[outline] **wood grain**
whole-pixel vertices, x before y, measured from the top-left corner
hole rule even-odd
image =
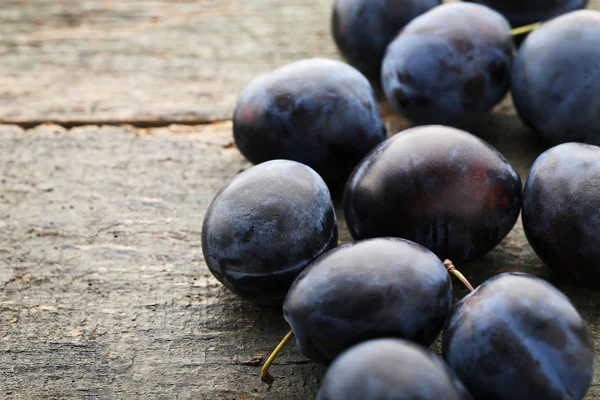
[[[144,125],[175,122],[197,122],[229,119],[238,94],[242,87],[258,74],[287,63],[309,57],[336,57],[336,52],[329,33],[329,1],[311,0],[280,1],[276,0],[56,0],[3,0],[0,10],[0,121],[29,124],[49,121],[70,124],[131,122]]]

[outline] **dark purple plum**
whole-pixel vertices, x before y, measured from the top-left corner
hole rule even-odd
[[[388,101],[398,109],[400,113],[417,124],[433,124],[460,125],[468,115],[488,111],[504,97],[509,87],[513,48],[509,23],[499,13],[483,6],[467,3],[452,3],[439,6],[414,19],[388,47],[382,66],[382,85]]]
[[[465,0],[471,2],[478,3],[496,10],[505,16],[514,27],[518,27],[537,22],[545,21],[563,14],[583,8],[587,5],[588,0],[521,0],[517,1],[497,0]]]
[[[527,239],[540,258],[559,275],[587,285],[600,285],[600,147],[578,143],[565,143],[548,150],[537,159],[532,168],[524,189],[522,222]]]
[[[353,65],[368,76],[378,78],[380,73],[381,64],[387,46],[393,40],[400,30],[414,18],[441,4],[441,0],[335,0],[332,22],[332,33],[338,48],[347,60]]]
[[[294,332],[300,352],[310,359],[327,365],[343,351],[360,342],[370,339],[384,337],[404,338],[428,346],[433,342],[440,332],[452,302],[452,287],[449,275],[441,261],[431,252],[418,244],[397,238],[379,238],[344,245],[330,251],[315,261],[301,273],[290,289],[283,306],[284,317]]]
[[[582,400],[591,384],[595,366],[595,352],[593,339],[586,323],[566,296],[547,282],[534,276],[517,273],[504,273],[489,279],[454,307],[444,328],[442,347],[444,357],[474,398],[496,400],[524,400],[535,399],[558,400]]]
[[[513,100],[519,115],[523,121],[552,145],[568,142],[581,142],[600,145],[600,81],[598,77],[598,67],[600,63],[600,11],[582,10],[559,17],[542,25],[528,36],[515,59],[512,72],[513,79],[511,84]]]
[[[470,396],[456,376],[436,354],[427,349],[404,340],[394,339],[375,339],[355,346],[344,352],[336,359],[328,370],[316,400],[471,400]]]
[[[423,245],[443,259],[448,258],[456,262],[470,261],[483,256],[495,247],[509,232],[517,220],[521,205],[521,179],[505,158],[495,149],[484,141],[464,131],[442,126],[426,126],[409,129],[395,135],[375,148],[356,168],[348,182],[344,196],[344,206],[346,219],[352,238],[357,239],[390,236],[405,238]]]
[[[338,61],[323,59],[309,59],[290,64],[258,77],[248,84],[239,97],[233,118],[233,130],[235,142],[242,153],[248,160],[255,164],[274,159],[289,159],[308,165],[321,175],[332,191],[342,188],[350,172],[366,153],[386,138],[386,130],[380,115],[373,89],[367,79],[353,67]]]
[[[253,167],[237,175],[219,191],[206,212],[202,228],[202,249],[207,266],[213,275],[229,289],[240,296],[260,305],[280,305],[292,283],[298,275],[311,261],[337,245],[338,232],[336,218],[330,194],[325,183],[315,171],[303,164],[286,160],[274,160]]]

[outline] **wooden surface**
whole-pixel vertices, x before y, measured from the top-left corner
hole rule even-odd
[[[203,122],[230,118],[231,110],[243,85],[258,74],[283,64],[308,57],[337,55],[329,35],[329,1],[311,0],[279,1],[275,0],[3,0],[0,10],[0,121],[26,123],[33,121],[58,121],[62,123],[107,123],[124,122],[151,125],[155,122]]]
[[[329,35],[329,2],[317,0],[204,1],[130,0],[4,0],[0,12],[0,119],[21,125],[0,125],[0,399],[313,399],[325,369],[303,359],[292,344],[278,359],[272,371],[277,379],[270,391],[259,381],[257,359],[266,357],[288,329],[278,309],[261,309],[237,298],[222,287],[206,269],[199,244],[203,213],[217,190],[237,172],[249,166],[232,143],[230,116],[238,91],[250,78],[275,66],[308,56],[337,56]],[[520,123],[508,98],[493,114],[470,122],[466,128],[489,141],[506,155],[525,180],[530,164],[544,148]],[[474,285],[499,272],[519,270],[553,279],[527,244],[519,221],[507,239],[484,259],[461,268]],[[600,353],[600,292],[554,282],[571,297],[591,326]],[[382,104],[390,132],[409,126]],[[600,375],[597,371],[588,399],[600,398]],[[350,240],[340,212],[342,242]],[[157,127],[175,121],[203,125]],[[60,121],[62,126],[48,124],[31,128],[41,121]],[[466,293],[457,285],[456,299]],[[87,123],[108,124],[71,127]]]

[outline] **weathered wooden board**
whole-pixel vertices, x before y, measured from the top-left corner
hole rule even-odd
[[[43,121],[54,121],[66,125],[123,122],[146,126],[174,122],[197,122],[230,119],[239,90],[256,75],[290,62],[309,57],[339,57],[330,35],[330,17],[332,0],[141,0],[2,0],[0,7],[0,122],[21,124],[31,126]],[[590,7],[600,9],[600,0],[591,0]]]
[[[0,126],[0,323],[0,399],[83,398],[118,399],[150,398],[169,399],[313,399],[325,369],[306,361],[291,344],[272,368],[277,380],[270,391],[258,380],[259,367],[251,360],[258,354],[266,356],[288,329],[278,309],[261,309],[231,295],[208,273],[201,254],[200,233],[203,214],[217,189],[236,173],[249,165],[231,144],[231,124],[226,122],[198,127],[183,126],[155,129],[136,129],[129,127],[84,127],[68,130],[55,126],[42,126],[28,132],[13,126]],[[523,270],[547,278],[552,278],[526,243],[520,223],[500,246],[479,262],[462,268],[475,285],[499,271]],[[512,115],[502,115],[502,108],[496,114],[473,123],[470,127],[504,151],[523,176],[541,148]],[[591,325],[600,353],[600,292],[557,284],[572,298]],[[600,377],[597,373],[589,398],[600,398]],[[342,242],[350,239],[342,221]],[[401,120],[390,120],[390,125],[401,126]],[[457,299],[466,293],[457,286]]]
[[[1,127],[0,135],[2,175],[0,194],[0,389],[2,398],[137,398],[239,398],[243,394],[247,399],[264,392],[255,367],[245,365],[253,357],[270,349],[286,329],[277,310],[262,310],[240,301],[221,288],[204,267],[200,246],[200,232],[203,213],[215,192],[230,176],[248,165],[236,151],[229,148],[229,124],[173,133],[158,131],[151,137],[126,128],[83,128],[66,131],[55,127],[43,127],[27,133],[15,128]],[[313,390],[321,370],[289,352],[284,358],[288,377],[274,392],[285,398],[304,398],[306,393],[297,389],[305,384]]]
[[[289,62],[309,57],[334,57],[336,53],[329,32],[330,2],[318,0],[78,0],[60,1],[38,0],[3,0],[0,9],[0,121],[26,123],[49,120],[70,123],[103,123],[126,122],[147,125],[168,121],[199,121],[228,119],[240,89],[256,75]]]

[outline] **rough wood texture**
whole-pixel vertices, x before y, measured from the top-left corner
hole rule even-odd
[[[70,129],[50,124],[26,131],[16,126],[0,125],[0,398],[13,399],[303,399],[313,399],[325,369],[304,360],[292,345],[287,348],[271,370],[278,379],[270,391],[258,380],[257,354],[266,357],[288,329],[278,309],[260,309],[231,295],[207,272],[200,250],[200,231],[204,212],[216,190],[236,173],[249,166],[232,144],[230,121],[204,125],[140,129],[129,126],[89,126]],[[89,123],[126,123],[149,126],[181,122],[215,121],[229,118],[239,90],[256,75],[297,59],[316,56],[337,57],[329,32],[330,2],[318,0],[69,0],[3,0],[0,9],[0,119],[32,127],[41,121],[58,121],[67,126]],[[470,122],[466,127],[503,151],[524,179],[532,162],[543,148],[519,122],[508,98],[492,114]],[[461,268],[475,285],[498,272],[518,270],[553,279],[526,242],[519,222],[504,242],[482,261]],[[571,297],[591,325],[600,355],[600,292],[554,282]],[[391,133],[409,124],[382,106]],[[600,398],[600,375],[597,371],[588,399]],[[340,212],[342,242],[350,240]],[[467,293],[457,285],[456,298]],[[600,0],[592,0],[593,7],[600,8]]]
[[[260,398],[265,391],[257,376],[257,367],[247,365],[257,353],[266,354],[287,329],[277,310],[261,310],[237,299],[212,278],[203,263],[200,245],[200,232],[203,213],[216,190],[231,176],[248,165],[235,150],[230,149],[229,123],[171,134],[169,129],[154,131],[152,136],[125,128],[83,128],[66,131],[57,127],[43,127],[27,133],[13,127],[0,128],[0,163],[3,167],[0,197],[0,339],[0,397],[25,399],[44,398],[170,398],[219,399]],[[280,361],[288,364],[275,372],[287,375],[272,392],[284,398],[305,398],[304,385],[313,390],[320,375],[320,369],[288,351]]]
[[[278,379],[269,392],[258,379],[259,368],[252,359],[260,353],[265,358],[288,329],[278,309],[260,309],[231,295],[211,276],[205,266],[200,249],[200,235],[202,216],[217,189],[237,172],[249,165],[232,145],[230,122],[201,126],[135,130],[127,127],[85,127],[68,130],[55,126],[44,126],[26,132],[16,127],[0,126],[0,162],[2,166],[0,193],[0,397],[10,399],[65,398],[90,398],[273,399],[313,399],[324,370],[302,358],[291,345],[278,360],[272,371]],[[469,128],[483,136],[504,152],[523,176],[541,148],[512,115],[503,115],[500,109],[497,114],[474,122]],[[527,244],[519,223],[503,244],[479,262],[462,268],[475,285],[497,272],[518,270],[552,278]],[[593,291],[556,284],[569,295],[589,321],[596,339],[600,344],[600,293]],[[600,378],[597,374],[589,399],[600,397]],[[342,222],[342,242],[350,239]],[[401,120],[391,120],[390,125],[400,126]],[[459,287],[456,298],[466,293]]]
[[[278,66],[307,57],[335,57],[336,51],[329,33],[330,1],[310,0],[279,1],[275,0],[75,0],[65,1],[30,0],[3,0],[0,9],[0,121],[26,123],[33,121],[55,121],[71,123],[112,123],[117,121],[147,125],[157,121],[210,121],[230,118],[239,91],[252,77]]]

